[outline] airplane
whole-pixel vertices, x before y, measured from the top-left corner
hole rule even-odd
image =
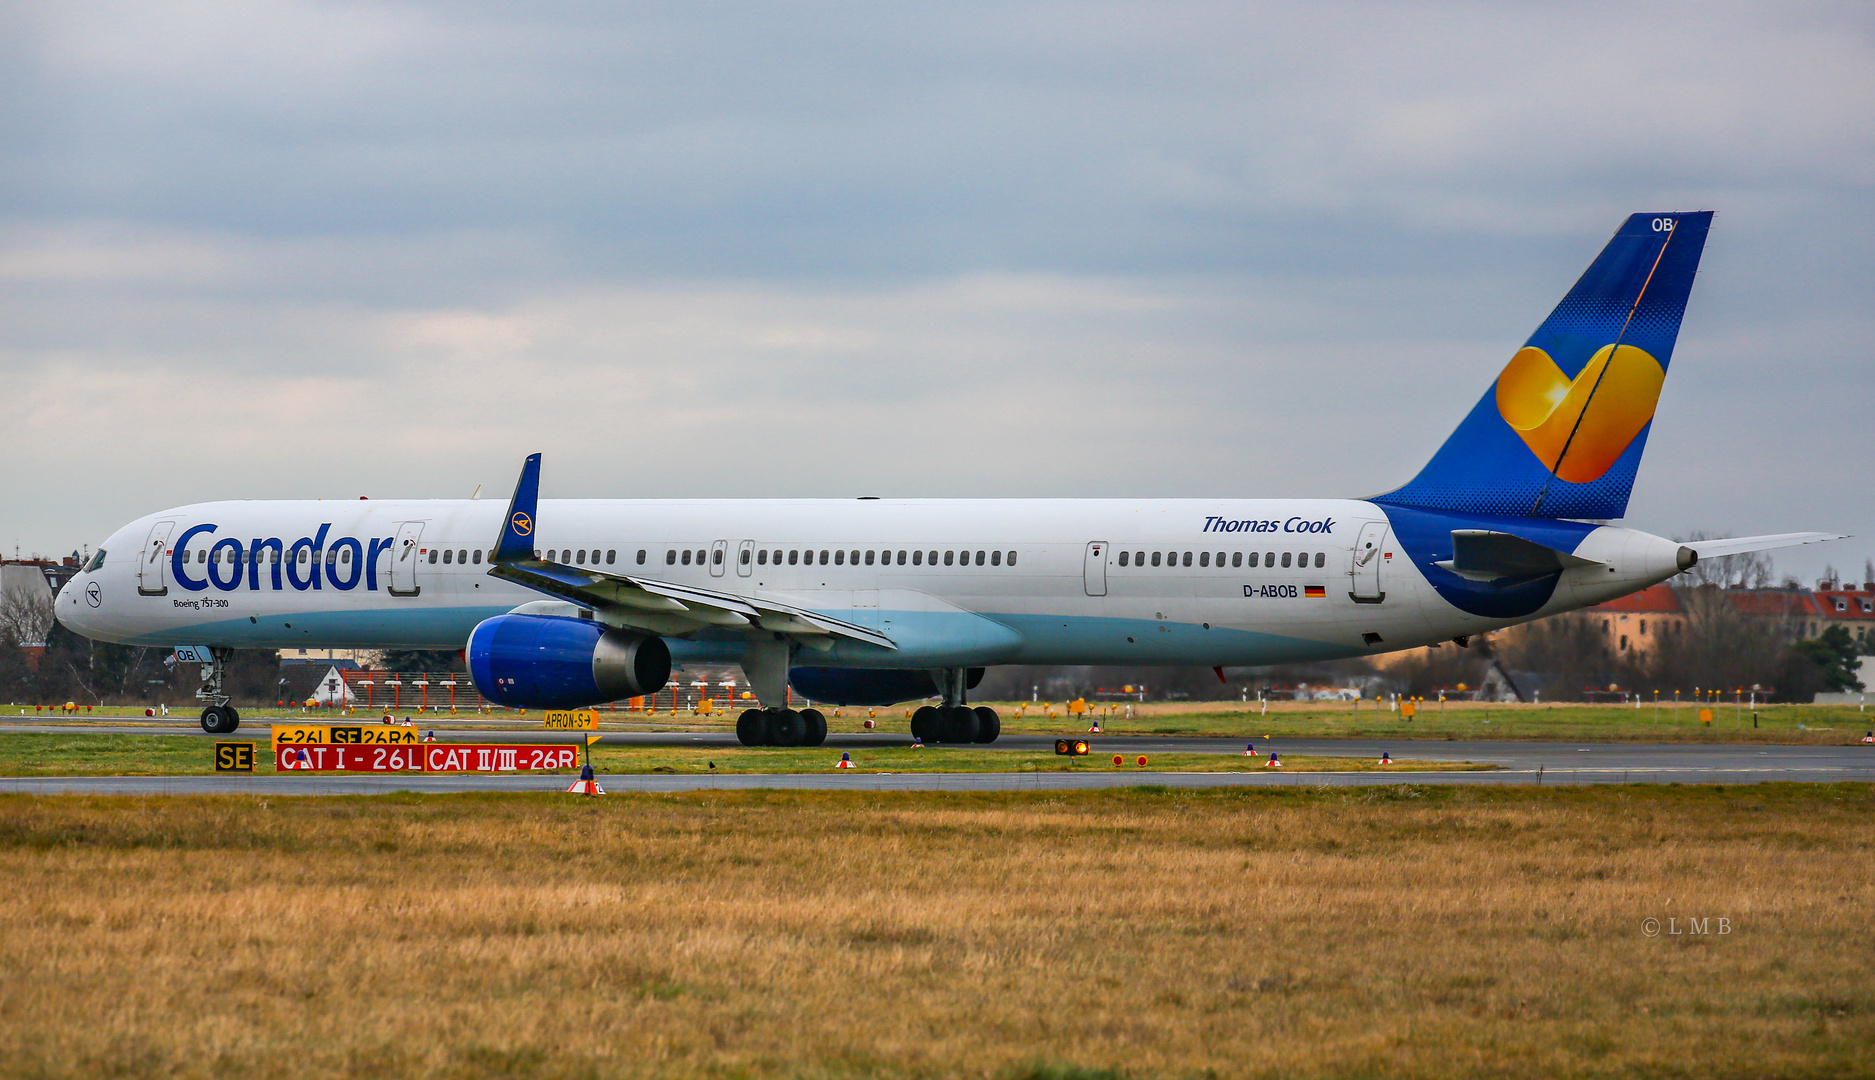
[[[876,706],[936,697],[911,717],[915,737],[952,744],[995,741],[1001,718],[968,698],[985,668],[1005,664],[1249,666],[1361,657],[1452,641],[1614,599],[1670,578],[1709,558],[1840,538],[1813,532],[1682,543],[1607,523],[1624,516],[1712,217],[1706,212],[1632,214],[1416,477],[1371,498],[539,500],[541,455],[527,457],[508,505],[477,500],[219,501],[145,514],[111,534],[61,594],[58,619],[78,635],[136,646],[194,646],[202,655],[202,728],[219,734],[240,724],[221,679],[231,649],[333,647],[461,650],[475,686],[488,701],[518,708],[576,708],[655,692],[677,664],[739,664],[759,703],[737,719],[744,745],[819,745],[827,731],[818,709],[790,709],[789,685],[814,702]]]

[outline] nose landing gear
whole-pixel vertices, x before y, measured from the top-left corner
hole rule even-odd
[[[201,685],[195,694],[198,699],[210,703],[202,711],[200,721],[202,729],[208,734],[230,734],[238,729],[240,719],[238,711],[228,704],[231,699],[223,691],[223,679],[225,664],[232,651],[227,648],[218,647],[210,649],[210,660],[201,665]]]

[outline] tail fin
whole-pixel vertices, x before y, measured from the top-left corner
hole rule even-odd
[[[534,453],[525,459],[496,545],[489,555],[490,563],[505,563],[520,560],[529,560],[535,557],[535,532],[541,460],[541,453]]]
[[[1493,386],[1412,482],[1373,501],[1402,506],[1531,517],[1612,519],[1623,517],[1712,217],[1711,210],[1691,213],[1634,214],[1626,221],[1572,289],[1502,371]]]

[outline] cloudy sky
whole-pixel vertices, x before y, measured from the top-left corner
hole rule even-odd
[[[1875,9],[1865,4],[1212,4],[540,3],[12,2],[0,6],[0,410],[4,542],[66,552],[149,510],[210,498],[504,495],[524,454],[544,449],[549,496],[1365,495],[1398,485],[1424,462],[1629,211],[1718,209],[1628,522],[1657,532],[1837,529],[1860,537],[1779,561],[1809,578],[1827,561],[1858,572],[1875,545],[1869,406],[1875,395]]]

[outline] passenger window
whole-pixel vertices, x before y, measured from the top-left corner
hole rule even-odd
[[[853,550],[850,554],[850,563],[856,566],[860,564],[860,552],[857,550]]]
[[[1156,551],[1152,553],[1151,560],[1151,564],[1156,567],[1160,565],[1161,561],[1161,553]]]
[[[692,552],[687,549],[682,552],[681,559],[681,563],[684,565],[690,565],[692,558]]]
[[[975,565],[980,566],[985,565],[986,557],[986,551],[979,550],[976,554],[975,561]]]
[[[586,549],[577,549],[574,561],[576,565],[584,565],[586,560]]]
[[[912,565],[918,566],[923,564],[923,551],[914,551],[912,554]]]
[[[431,549],[428,554],[428,561],[432,564],[438,563],[440,552],[436,549]]]
[[[1242,564],[1243,552],[1233,552],[1231,562],[1232,567],[1240,567]]]
[[[757,565],[767,565],[768,561],[768,551],[764,549],[757,553]]]
[[[992,566],[997,566],[1001,565],[1002,559],[1002,553],[999,551],[992,551],[990,554],[990,562]]]
[[[717,549],[711,552],[711,562],[715,565],[722,565],[724,553],[722,549]]]
[[[481,565],[483,553],[480,549],[477,549],[472,552],[472,560],[475,565]]]
[[[819,554],[819,565],[828,565],[829,552],[823,549]]]
[[[1129,565],[1129,560],[1130,552],[1126,551],[1121,551],[1118,557],[1118,564],[1123,567]]]
[[[443,563],[448,564],[453,563],[453,551],[446,551],[444,553]]]
[[[1281,558],[1281,566],[1284,568],[1289,568],[1291,564],[1291,553],[1287,552],[1283,552]]]
[[[1266,552],[1264,562],[1265,568],[1276,568],[1276,554],[1273,552]]]
[[[606,565],[613,565],[616,561],[616,549],[608,549],[606,555]]]
[[[1323,568],[1325,565],[1325,553],[1321,552],[1315,553],[1314,566],[1317,568]]]
[[[1218,552],[1216,555],[1216,561],[1215,565],[1221,568],[1225,565],[1226,552]]]
[[[949,566],[953,565],[954,551],[945,551],[943,561],[945,566]]]
[[[1017,552],[1011,549],[1007,554],[1006,564],[1012,566],[1016,565],[1017,559]]]
[[[1190,567],[1193,563],[1193,554],[1190,552],[1184,552],[1182,559],[1182,565],[1185,567]]]
[[[842,565],[844,562],[845,551],[837,551],[834,553],[835,557],[835,565]]]
[[[796,565],[798,560],[798,552],[794,550],[790,550],[788,554],[788,563],[791,565]]]
[[[927,560],[930,565],[935,566],[938,564],[938,552],[933,550],[928,553]]]
[[[457,556],[457,562],[463,565],[467,563],[469,554],[467,550],[459,550]],[[349,563],[349,549],[343,560]]]
[[[1210,556],[1208,552],[1200,553],[1199,560],[1200,567],[1208,567],[1210,562]]]
[[[907,557],[907,553],[904,549],[897,552],[896,561],[896,565],[902,566],[906,565]]]
[[[875,552],[871,550],[867,550],[865,553],[865,565],[874,565],[875,559]]]

